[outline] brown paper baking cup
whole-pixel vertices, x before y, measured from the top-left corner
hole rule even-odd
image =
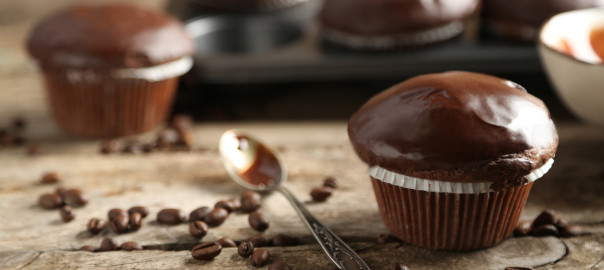
[[[105,137],[115,137],[139,133],[153,129],[165,120],[171,106],[179,77],[155,81],[131,78],[117,78],[109,74],[90,73],[92,77],[86,78],[70,78],[69,73],[58,71],[43,71],[52,114],[60,127],[68,133],[79,136],[100,138]]]
[[[490,247],[504,239],[512,233],[523,209],[533,182],[517,188],[511,188],[497,192],[466,194],[435,192],[429,192],[405,188],[386,183],[371,177],[382,220],[393,235],[408,243],[418,246],[435,250],[446,250],[463,251],[480,249]]]

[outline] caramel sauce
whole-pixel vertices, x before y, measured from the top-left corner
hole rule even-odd
[[[267,187],[271,186],[281,177],[282,171],[278,160],[271,152],[268,148],[261,144],[258,144],[254,161],[250,167],[241,174],[241,177],[247,182],[256,186],[263,186]],[[242,146],[247,144],[242,142],[246,139],[243,137],[237,137],[240,141],[240,150],[244,150]]]

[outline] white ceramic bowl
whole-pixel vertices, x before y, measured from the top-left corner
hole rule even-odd
[[[592,49],[589,39],[591,30],[604,28],[604,9],[596,8],[566,12],[555,16],[548,20],[540,30],[538,47],[544,67],[550,80],[554,86],[558,95],[567,107],[576,115],[587,122],[597,124],[604,127],[604,65]],[[562,52],[562,40],[565,40],[573,52],[573,56]]]

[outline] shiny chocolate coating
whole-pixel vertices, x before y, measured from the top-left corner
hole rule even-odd
[[[364,35],[385,35],[421,31],[445,25],[451,22],[465,19],[475,11],[479,5],[479,0],[422,1],[416,0],[326,0],[319,16],[322,26],[353,34]]]
[[[526,92],[524,88],[510,81],[484,74],[454,71],[436,74],[429,74],[415,77],[398,84],[375,96],[362,106],[349,120],[348,131],[351,143],[359,157],[370,166],[378,165],[388,170],[413,177],[454,182],[498,182],[503,185],[522,184],[524,177],[554,156],[558,141],[557,133],[547,108],[542,101]]]
[[[193,44],[191,38],[187,35],[181,22],[167,14],[160,11],[149,11],[135,6],[119,4],[109,4],[107,5],[76,5],[49,16],[37,24],[30,35],[27,44],[29,52],[39,63],[43,67],[98,68],[135,68],[152,66],[172,61],[193,54]]]

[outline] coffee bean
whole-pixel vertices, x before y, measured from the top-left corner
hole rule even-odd
[[[157,144],[154,142],[150,142],[152,143],[146,143],[141,146],[143,152],[146,153],[150,153],[157,150],[158,148]]]
[[[65,198],[67,191],[68,190],[62,187],[58,187],[55,191],[55,193],[59,195],[61,198],[61,200],[65,200],[63,199]]]
[[[281,234],[277,234],[272,238],[271,242],[273,246],[279,246],[283,247],[288,246],[292,246],[296,245],[298,241],[297,240],[295,237],[279,233]]]
[[[292,269],[289,265],[284,262],[280,261],[276,261],[278,262],[275,262],[269,266],[268,270],[290,270]]]
[[[129,222],[129,218],[127,214],[117,214],[119,215],[112,217],[114,218],[110,220],[110,225],[112,230],[116,233],[120,234],[128,231]]]
[[[559,218],[554,225],[555,225],[558,230],[561,231],[564,227],[568,226],[568,222],[567,220],[563,218]]]
[[[257,211],[253,211],[255,212],[250,213],[248,219],[248,221],[252,229],[262,232],[269,228],[269,223],[268,221],[264,216],[263,214]]]
[[[191,252],[192,257],[197,260],[211,260],[215,257],[219,255],[221,253],[222,247],[219,243],[215,242],[208,242],[197,245],[193,248]]]
[[[142,215],[139,213],[141,212],[133,212],[129,217],[129,221],[130,229],[134,231],[135,231],[139,230],[142,226]]]
[[[333,189],[329,187],[318,187],[320,188],[316,188],[312,189],[310,194],[313,200],[313,201],[317,201],[320,202],[325,201],[332,195],[333,191]]]
[[[237,247],[236,243],[232,239],[224,237],[219,239],[215,242],[218,242],[223,248],[236,247]]]
[[[565,237],[572,237],[579,236],[583,234],[583,231],[581,227],[576,225],[568,225],[564,227],[558,232],[560,232],[560,236]]]
[[[87,231],[91,233],[92,234],[97,234],[103,230],[106,226],[107,222],[103,220],[101,220],[97,218],[91,218],[87,225]]]
[[[546,224],[536,228],[533,228],[531,231],[531,235],[536,236],[549,236],[547,235],[556,236],[558,233],[558,231],[556,227],[555,226],[550,224]]]
[[[532,228],[538,228],[544,225],[554,225],[556,221],[555,213],[554,211],[550,209],[546,209],[533,221]]]
[[[249,241],[253,243],[255,248],[261,247],[265,247],[270,245],[270,241],[268,239],[261,235],[257,235],[259,236],[253,236],[247,239],[246,241]]]
[[[66,205],[64,206],[62,206],[60,210],[60,215],[61,219],[65,222],[68,222],[74,219],[75,218],[75,214],[70,206]]]
[[[394,242],[398,242],[398,239],[392,235],[390,234],[379,234],[377,240],[375,241],[379,244],[385,244]]]
[[[336,179],[333,177],[328,177],[324,179],[323,186],[325,187],[329,187],[333,189],[336,189],[338,185],[337,184]]]
[[[141,216],[141,218],[146,218],[148,215],[149,211],[147,207],[141,206],[135,206],[133,207],[132,207],[128,210],[128,214],[131,215],[136,212],[140,214]]]
[[[244,241],[240,243],[238,247],[238,253],[241,257],[246,258],[250,256],[253,252],[254,250],[254,246],[252,242],[248,241]]]
[[[11,124],[13,129],[17,130],[21,130],[25,128],[26,126],[26,122],[24,118],[20,117],[14,117]]]
[[[181,115],[176,115],[172,118],[171,125],[171,126],[177,130],[191,130],[193,125],[193,120],[191,116],[187,115]]]
[[[128,216],[128,212],[120,208],[113,208],[108,211],[108,220],[110,221],[114,219],[119,216]]]
[[[397,262],[390,264],[388,267],[389,270],[409,270],[407,266],[404,264],[400,262]]]
[[[95,252],[97,250],[94,246],[88,245],[84,245],[79,248],[80,251]]]
[[[110,154],[119,152],[120,148],[120,145],[118,141],[116,140],[106,140],[101,143],[100,152],[103,154]]]
[[[197,221],[197,220],[204,221],[206,215],[212,211],[212,209],[204,206],[205,207],[200,207],[192,211],[189,216],[189,220],[190,222]]]
[[[141,143],[134,141],[129,141],[131,142],[127,142],[122,149],[122,153],[133,154],[139,154],[143,152],[142,145]]]
[[[193,132],[189,130],[177,130],[178,136],[178,138],[177,145],[184,146],[188,148],[192,147],[194,145],[195,141],[195,136]]]
[[[112,238],[106,237],[102,240],[99,250],[100,251],[111,251],[119,249],[117,244]]]
[[[269,261],[270,259],[270,253],[265,249],[259,248],[261,249],[257,249],[252,253],[250,261],[252,265],[252,266],[259,267],[265,266]]]
[[[43,208],[48,209],[54,209],[60,207],[63,203],[62,199],[61,198],[58,194],[54,193],[48,193],[40,196],[38,200],[38,205]]]
[[[45,184],[53,184],[59,182],[61,179],[60,175],[58,173],[54,172],[48,172],[44,174],[43,175],[40,180],[40,183]]]
[[[506,267],[505,270],[533,270],[533,268],[529,267]]]
[[[162,209],[157,215],[157,220],[160,224],[175,225],[180,224],[186,221],[186,216],[184,212],[179,209]]]
[[[168,149],[170,148],[178,142],[179,138],[178,132],[174,129],[169,128],[164,130],[160,132],[156,141],[159,148],[164,149]]]
[[[531,230],[531,222],[527,221],[523,221],[518,224],[514,230],[513,233],[514,236],[517,237],[525,236],[529,234]]]
[[[214,227],[220,225],[225,221],[229,214],[225,209],[221,208],[215,208],[207,214],[204,219],[207,225]]]
[[[206,235],[208,231],[208,227],[206,223],[202,221],[198,220],[189,223],[189,231],[192,236],[197,238],[201,238],[205,236]]]
[[[83,194],[81,190],[77,189],[69,189],[65,192],[64,197],[64,199],[65,203],[69,205],[74,207],[78,207],[86,205],[88,202],[88,198]]]
[[[130,242],[125,242],[120,245],[119,249],[126,251],[132,251],[143,250],[143,247],[139,244],[136,242],[128,241]]]
[[[27,151],[26,150],[27,155],[32,156],[37,156],[42,154],[43,152],[42,148],[39,144],[35,143],[28,146]]]
[[[257,192],[253,191],[246,191],[241,194],[241,201],[240,199],[241,205],[240,210],[245,213],[250,213],[259,209],[262,203],[262,199],[261,195]]]
[[[214,207],[217,208],[222,208],[226,210],[226,211],[230,213],[234,211],[235,209],[233,208],[235,208],[232,202],[225,200],[221,200],[216,203]]]

